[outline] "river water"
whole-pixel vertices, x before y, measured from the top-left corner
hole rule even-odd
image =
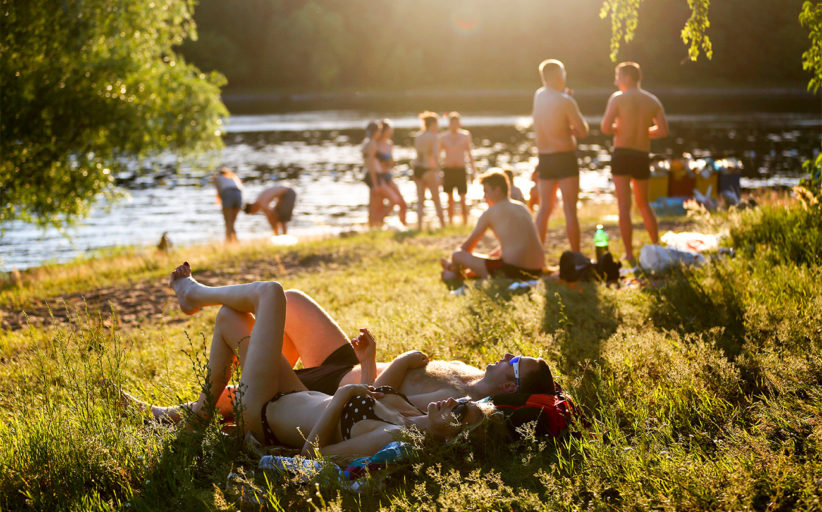
[[[209,157],[212,167],[222,164],[232,168],[244,181],[244,200],[251,201],[262,189],[274,183],[286,184],[297,190],[297,201],[289,232],[297,238],[330,235],[344,231],[366,229],[368,190],[361,180],[363,174],[360,147],[365,123],[379,115],[358,110],[328,110],[266,115],[235,115],[227,120],[224,150]],[[0,226],[0,271],[39,266],[47,262],[63,262],[109,247],[154,245],[165,231],[176,245],[216,242],[224,238],[222,216],[206,171],[194,171],[178,163],[171,154],[145,164],[152,170],[118,175],[116,188],[126,196],[110,205],[100,200],[87,219],[63,232],[14,221]],[[695,158],[733,158],[741,167],[743,188],[793,185],[801,176],[801,162],[818,152],[822,122],[818,113],[799,112],[771,113],[669,114],[672,137],[654,143],[653,152],[665,155],[688,153]],[[515,169],[515,183],[527,194],[535,161],[530,115],[463,114],[463,125],[471,131],[479,171],[505,165]],[[596,129],[580,144],[581,172],[581,204],[612,201],[607,140]],[[409,206],[409,225],[415,225],[416,188],[411,180],[412,140],[419,121],[409,112],[392,115],[395,126],[395,178]],[[266,244],[271,233],[264,216],[240,214],[236,225],[240,240],[255,238]],[[482,188],[474,182],[467,195],[475,210],[481,207]],[[586,117],[593,128],[599,125],[600,117]],[[435,219],[430,203],[425,218]]]

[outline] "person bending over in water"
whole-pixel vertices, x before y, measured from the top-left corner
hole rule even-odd
[[[423,131],[415,137],[416,159],[413,164],[414,181],[417,187],[418,200],[417,204],[418,230],[422,231],[424,205],[426,189],[429,191],[441,227],[445,227],[444,215],[440,200],[440,169],[438,159],[439,154],[438,115],[432,112],[426,111],[418,114],[423,124]]]
[[[242,205],[242,183],[239,177],[228,168],[223,167],[212,176],[211,181],[215,186],[217,190],[217,200],[222,206],[222,210],[225,224],[226,242],[237,242],[236,232],[234,227],[236,219]]]
[[[291,220],[296,198],[296,193],[292,188],[284,186],[277,185],[265,189],[260,193],[254,203],[247,203],[243,208],[245,213],[250,214],[254,214],[262,211],[266,217],[275,235],[279,235],[281,229],[283,234],[287,234],[287,223]],[[272,208],[271,205],[275,201],[277,202]]]
[[[172,273],[171,282],[184,312],[192,314],[204,306],[221,304],[238,311],[254,314],[256,319],[249,338],[230,345],[220,341],[212,344],[209,356],[207,381],[208,389],[203,391],[197,401],[186,405],[197,417],[209,416],[209,397],[221,396],[237,360],[243,370],[240,385],[232,396],[239,404],[242,430],[269,444],[277,443],[300,448],[304,456],[336,456],[351,457],[372,455],[396,438],[402,429],[413,426],[435,439],[450,440],[466,428],[472,428],[486,421],[495,411],[492,406],[471,401],[451,399],[429,402],[423,411],[417,408],[404,396],[393,388],[403,380],[407,370],[427,365],[428,357],[418,351],[401,354],[374,382],[376,388],[355,384],[343,386],[331,396],[307,389],[291,368],[282,351],[286,320],[286,295],[280,283],[271,281],[218,287],[204,286],[192,278],[189,265],[185,262]],[[358,341],[355,350],[366,367],[374,366],[375,347],[373,341],[366,337]],[[182,406],[163,408],[137,401],[126,395],[136,405],[151,411],[158,419],[172,412],[178,414]]]
[[[544,264],[544,252],[529,211],[523,204],[510,200],[508,177],[501,171],[492,171],[483,174],[480,178],[489,207],[480,217],[475,228],[459,249],[453,253],[450,260],[443,258],[441,262],[443,268],[442,279],[447,281],[472,276],[483,278],[494,276],[504,277],[517,280],[532,280],[540,277]],[[488,229],[492,230],[501,245],[489,255],[475,254],[474,250]]]

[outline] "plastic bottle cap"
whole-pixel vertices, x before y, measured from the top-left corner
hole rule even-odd
[[[598,224],[596,227],[597,230],[601,230],[603,229],[603,225],[602,224]]]

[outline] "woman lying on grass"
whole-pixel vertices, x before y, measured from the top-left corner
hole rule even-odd
[[[396,438],[404,428],[414,426],[428,436],[444,440],[453,438],[466,428],[475,428],[494,412],[493,406],[462,399],[450,399],[429,403],[424,412],[414,407],[405,396],[395,391],[409,369],[425,366],[429,360],[425,354],[415,351],[400,355],[375,381],[363,372],[365,383],[342,386],[333,396],[306,389],[282,354],[286,299],[282,286],[274,281],[216,287],[204,286],[192,278],[189,263],[184,263],[172,273],[171,282],[184,312],[191,314],[208,305],[225,305],[238,311],[252,313],[256,319],[249,339],[231,343],[224,341],[212,345],[208,363],[208,389],[203,391],[197,401],[186,405],[194,415],[208,416],[215,397],[221,396],[234,368],[236,354],[242,369],[240,383],[234,395],[244,432],[251,432],[257,440],[301,448],[304,456],[371,456]],[[369,334],[356,339],[353,344],[358,357],[365,367],[375,366],[376,346]],[[152,406],[135,400],[136,404],[151,410],[154,416],[180,418],[181,405],[168,408]],[[368,386],[372,381],[376,388]]]

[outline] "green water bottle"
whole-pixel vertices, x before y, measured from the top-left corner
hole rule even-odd
[[[597,230],[593,238],[595,248],[596,260],[599,261],[604,253],[608,252],[609,238],[607,233],[603,230],[603,225],[597,225]]]

